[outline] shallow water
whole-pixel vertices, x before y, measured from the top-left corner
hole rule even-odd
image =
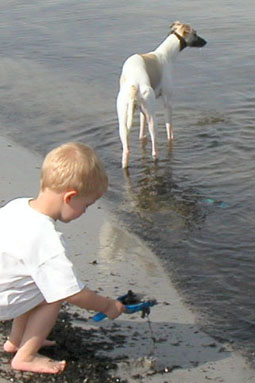
[[[239,4],[235,1],[163,1],[91,1],[72,0],[64,1],[3,1],[0,6],[2,16],[0,42],[0,116],[1,134],[8,136],[32,150],[44,153],[55,145],[70,140],[80,140],[93,146],[105,162],[110,178],[110,186],[107,198],[113,211],[118,214],[126,225],[145,240],[154,249],[189,304],[204,315],[204,326],[214,335],[232,342],[252,357],[254,350],[254,249],[254,105],[255,51],[253,41],[255,4],[250,0]],[[159,101],[157,112],[159,127],[159,162],[155,165],[151,159],[149,142],[143,149],[138,141],[138,116],[136,116],[131,138],[131,158],[129,175],[120,169],[121,148],[118,132],[115,103],[121,66],[125,58],[134,52],[145,52],[153,49],[167,36],[169,24],[176,20],[190,23],[208,43],[203,49],[185,49],[178,57],[174,72],[173,120],[175,139],[170,147],[166,142],[162,107]]]

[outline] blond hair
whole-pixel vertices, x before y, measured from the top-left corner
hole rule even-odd
[[[58,192],[62,192],[70,190],[76,190],[79,195],[97,194],[101,195],[106,191],[108,184],[108,178],[103,166],[96,153],[89,146],[82,143],[74,142],[69,142],[58,147],[50,151],[46,156],[43,162],[41,172],[40,183],[42,192],[45,188]]]

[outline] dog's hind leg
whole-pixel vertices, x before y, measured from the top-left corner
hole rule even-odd
[[[142,140],[146,138],[146,122],[147,124],[146,118],[143,112],[141,110],[140,115],[140,130],[139,139]]]
[[[122,168],[126,168],[128,167],[130,151],[129,148],[129,138],[130,132],[127,128],[126,124],[120,121],[119,130],[120,137],[122,144]]]
[[[129,159],[129,135],[130,131],[127,126],[127,117],[128,103],[124,101],[123,97],[120,92],[117,99],[117,111],[119,123],[119,133],[122,145],[122,168],[126,168],[128,167]]]
[[[152,156],[154,160],[156,160],[158,156],[157,146],[156,139],[156,128],[157,130],[155,115],[154,113],[148,116],[148,126],[151,138],[152,146]]]
[[[126,168],[128,167],[130,151],[129,148],[129,133],[130,133],[127,128],[126,124],[125,124],[122,122],[120,122],[119,127],[119,131],[120,137],[122,144],[122,168]]]
[[[156,100],[154,92],[152,88],[147,88],[142,94],[143,98],[141,108],[142,106],[142,112],[144,113],[146,121],[147,121],[152,145],[152,157],[156,160],[158,155],[157,150],[156,136],[157,128],[157,124],[155,116],[155,106]]]

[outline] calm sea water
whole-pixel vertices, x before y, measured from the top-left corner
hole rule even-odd
[[[248,0],[244,3],[235,1],[183,0],[102,1],[2,0],[0,5],[1,21],[0,46],[0,120],[1,134],[10,137],[23,145],[43,154],[55,145],[70,140],[80,140],[93,146],[105,162],[111,183],[107,198],[112,209],[130,229],[142,237],[161,259],[186,301],[200,313],[205,329],[218,338],[229,341],[249,355],[252,360],[255,351],[254,254],[255,176],[254,131],[255,75],[254,21],[255,7],[254,0]],[[186,49],[179,55],[175,66],[174,79],[173,117],[175,140],[171,147],[167,144],[161,103],[158,107],[160,161],[155,166],[150,157],[150,141],[145,149],[138,143],[138,128],[134,126],[131,138],[131,164],[129,174],[125,174],[120,167],[121,149],[118,133],[115,103],[121,66],[125,58],[135,52],[145,52],[153,49],[167,36],[169,24],[176,20],[191,23],[209,43],[202,49]]]

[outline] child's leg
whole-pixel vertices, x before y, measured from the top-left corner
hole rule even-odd
[[[13,320],[11,332],[8,340],[5,342],[3,347],[5,351],[9,353],[13,353],[17,352],[17,351],[20,346],[21,340],[23,336],[24,331],[29,314],[29,312],[18,317]],[[53,341],[45,339],[45,340],[42,345],[42,347],[54,346],[57,342]]]
[[[11,332],[9,338],[5,343],[4,346],[4,350],[7,352],[16,352],[20,345],[23,335],[29,313],[29,312],[26,313],[18,317],[13,320]]]
[[[22,318],[17,325],[15,322],[16,339],[19,339],[18,331],[23,329],[23,331],[18,351],[12,360],[11,364],[14,369],[25,371],[29,371],[41,373],[52,373],[50,374],[58,373],[64,370],[66,362],[64,361],[54,361],[42,356],[37,353],[54,325],[61,305],[58,301],[50,304],[44,303],[38,306],[26,314],[26,318]]]

